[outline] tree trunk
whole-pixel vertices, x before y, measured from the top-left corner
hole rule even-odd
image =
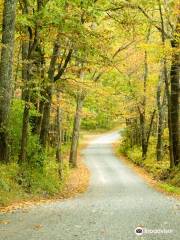
[[[0,162],[5,162],[6,164],[9,160],[9,154],[8,137],[7,126],[9,114],[11,98],[12,96],[12,72],[13,60],[14,44],[15,28],[16,6],[16,0],[5,0],[4,3],[3,17],[2,36],[2,48],[1,52],[0,75],[0,150],[1,148],[0,155]]]
[[[172,49],[173,47],[173,52],[171,68],[170,76],[171,88],[171,115],[172,135],[173,151],[174,161],[174,165],[177,166],[180,162],[180,55],[179,50],[180,44],[179,39],[180,41],[180,16],[178,16],[178,20],[176,29],[175,33],[175,39],[171,41]]]
[[[163,72],[164,71],[165,87],[166,94],[167,100],[168,116],[168,124],[169,140],[169,151],[170,163],[170,167],[173,167],[174,165],[174,159],[173,150],[172,133],[172,129],[171,112],[171,101],[170,94],[169,83],[168,74],[166,58],[164,58],[163,61],[164,68]]]
[[[54,80],[54,76],[56,63],[59,55],[60,46],[59,41],[59,36],[58,34],[56,42],[54,44],[53,53],[52,55],[48,73],[48,76],[50,84],[46,90],[46,101],[44,104],[44,108],[42,120],[40,135],[40,141],[43,147],[46,148],[48,135],[49,130],[50,114],[51,109],[52,93],[53,86]]]
[[[81,115],[83,104],[83,102],[84,98],[83,98],[80,93],[77,97],[77,104],[76,111],[74,119],[73,131],[72,138],[70,154],[69,163],[70,167],[77,167],[77,153],[79,138],[80,127]]]
[[[40,142],[44,148],[46,148],[48,136],[49,131],[50,115],[51,108],[52,94],[52,86],[50,86],[47,90],[46,102],[44,104],[44,108],[42,120],[40,135]]]
[[[176,136],[178,134],[179,128],[177,130],[176,128],[177,134],[175,132],[173,129],[176,124],[177,126],[176,122],[173,127],[172,125],[173,125],[172,121],[172,117],[178,118],[175,115],[178,113],[175,109],[176,113],[174,115],[172,108],[173,108],[172,103],[171,101],[175,100],[174,101],[177,106],[175,107],[177,107],[179,103],[177,104],[177,97],[178,93],[174,95],[175,94],[170,94],[169,82],[167,66],[167,61],[165,56],[163,59],[164,69],[164,73],[165,87],[167,99],[168,113],[168,121],[169,141],[169,147],[170,165],[171,169],[175,164],[176,160],[175,159],[175,155],[174,150],[176,153],[177,148],[173,146],[176,141],[177,141]],[[178,54],[179,51],[175,52],[172,57],[173,58],[172,65],[171,74],[170,75],[171,81],[171,85],[174,86],[170,88],[172,92],[172,88],[175,88],[175,93],[178,89],[178,86],[172,82],[174,82],[174,78],[175,74],[178,78],[178,71],[177,73],[178,68],[176,67],[176,63],[179,53]],[[165,47],[165,45],[166,38],[163,14],[162,9],[161,2],[162,1],[158,0],[161,22],[162,32],[161,30],[162,42]],[[179,23],[180,19],[178,15],[177,20],[177,26],[175,32],[177,34],[176,38],[177,36],[179,39]],[[177,42],[175,38],[171,43],[173,48],[177,50],[176,48],[179,43]],[[177,80],[176,78],[175,83]],[[173,130],[174,131],[174,135],[173,132]]]
[[[162,158],[162,149],[163,143],[162,139],[163,131],[163,117],[162,110],[160,109],[158,109],[158,123],[157,134],[157,138],[156,153],[157,161],[160,161]]]
[[[141,135],[141,139],[142,153],[142,158],[145,159],[146,157],[147,150],[146,133],[146,95],[147,87],[148,71],[148,66],[147,55],[147,51],[145,51],[144,60],[144,90],[142,104],[142,109],[143,110],[139,109],[140,117]],[[147,39],[149,39],[149,34],[150,34],[148,31],[148,35]]]
[[[58,103],[57,110],[57,128],[56,133],[57,139],[56,154],[56,158],[59,165],[59,175],[62,180],[63,178],[63,167],[62,150],[62,115],[60,107],[60,95],[58,92],[57,97],[58,102],[57,105]]]
[[[37,20],[36,25],[34,31],[34,38],[32,42],[32,37],[28,30],[28,27],[25,28],[24,33],[27,38],[28,35],[29,40],[24,40],[22,44],[22,58],[23,62],[22,67],[22,78],[24,82],[25,86],[23,90],[23,94],[22,97],[25,102],[25,104],[23,116],[23,123],[21,141],[21,147],[19,157],[19,161],[17,161],[21,164],[26,161],[27,150],[28,138],[28,131],[30,116],[30,106],[29,104],[31,100],[30,91],[31,91],[30,86],[30,81],[32,77],[31,70],[32,67],[34,63],[34,65],[38,65],[43,62],[44,58],[43,53],[42,55],[39,33],[39,29],[40,27]],[[29,14],[28,9],[28,2],[24,1],[24,3],[22,9],[22,13],[25,15]],[[39,0],[37,1],[38,7],[38,12],[42,10],[43,5],[43,1]],[[33,55],[38,55],[38,59],[37,60],[35,56]],[[28,63],[26,62],[29,61]]]
[[[30,99],[29,92],[29,86],[28,86],[30,79],[30,63],[27,63],[28,59],[29,49],[29,42],[30,41],[26,40],[22,42],[22,79],[25,85],[24,89],[23,90],[22,99],[23,99],[25,103],[23,115],[23,121],[21,137],[21,141],[20,146],[21,146],[20,151],[18,162],[20,164],[21,164],[26,161],[27,149],[28,135],[29,117],[29,109],[30,111],[29,103]],[[26,29],[25,28],[24,33],[27,37],[28,35],[28,30]],[[23,8],[23,14],[25,14],[27,13],[25,8]]]
[[[141,141],[142,155],[142,159],[145,159],[146,157],[147,149],[146,136],[146,132],[145,119],[145,115],[142,113],[140,113],[140,118],[141,134]]]
[[[165,103],[165,93],[161,102],[162,96],[161,98],[162,92],[162,83],[164,74],[161,73],[159,79],[159,81],[157,89],[157,104],[158,114],[157,131],[157,138],[156,151],[156,155],[157,161],[160,161],[162,158],[162,152],[163,142],[162,138],[164,129],[163,119],[163,110]]]
[[[25,104],[23,116],[23,124],[22,128],[21,143],[20,155],[19,156],[18,163],[21,164],[25,162],[26,161],[27,151],[28,135],[29,119],[29,108],[30,110],[29,103],[27,102],[25,102]]]
[[[34,128],[35,135],[36,133],[39,137],[41,131],[42,123],[43,118],[44,106],[45,105],[44,100],[41,100],[39,106],[39,111],[40,117],[39,115],[36,119],[35,130]]]
[[[149,145],[150,136],[151,136],[153,128],[153,122],[155,117],[156,111],[157,110],[154,110],[151,117],[149,128],[147,133],[146,146],[146,152],[145,157],[146,157]]]

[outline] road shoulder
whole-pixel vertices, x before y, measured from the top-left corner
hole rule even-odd
[[[176,199],[180,200],[180,193],[178,193],[172,192],[166,189],[166,183],[164,182],[153,179],[153,177],[142,167],[137,165],[131,161],[128,157],[124,155],[119,153],[118,149],[119,145],[119,141],[113,144],[113,151],[117,158],[125,164],[130,168],[142,178],[146,181],[146,183],[156,190],[157,191],[162,193],[166,195],[166,196],[170,196]]]

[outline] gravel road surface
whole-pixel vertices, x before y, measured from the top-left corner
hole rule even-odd
[[[114,156],[111,144],[119,138],[119,133],[115,132],[102,135],[91,141],[89,145],[83,152],[86,162],[91,172],[91,178],[90,185],[87,192],[73,199],[46,204],[32,207],[26,212],[19,210],[14,213],[0,214],[0,221],[4,220],[9,221],[9,224],[0,224],[0,240],[128,240],[145,239],[180,240],[180,202],[170,197],[164,195],[151,188],[147,183],[122,162]],[[145,232],[142,236],[137,236],[134,229],[139,226],[143,227]],[[156,235],[153,231],[159,231]]]

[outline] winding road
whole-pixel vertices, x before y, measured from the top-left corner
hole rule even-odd
[[[28,212],[23,212],[23,210],[19,210],[14,213],[4,214],[0,215],[0,220],[6,219],[10,223],[6,225],[0,224],[0,240],[126,240],[145,239],[180,240],[180,218],[179,201],[158,192],[152,188],[140,177],[121,161],[114,156],[111,144],[119,138],[118,132],[114,132],[102,135],[91,141],[88,146],[83,152],[87,165],[91,172],[91,178],[90,185],[87,192],[72,199],[31,207]],[[135,235],[135,229],[139,226],[143,227],[145,233],[141,236]]]

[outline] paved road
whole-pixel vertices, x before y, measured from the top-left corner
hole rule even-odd
[[[103,135],[92,141],[84,152],[85,158],[88,166],[92,174],[90,185],[88,191],[80,196],[69,200],[34,207],[24,214],[22,209],[13,214],[0,215],[0,219],[5,219],[11,222],[6,225],[0,225],[0,240],[122,240],[149,239],[176,240],[180,239],[180,214],[178,208],[178,202],[157,192],[150,187],[135,173],[115,157],[112,151],[111,143],[119,137],[117,132]],[[137,237],[133,230],[138,226],[144,226],[147,230],[162,229],[171,230],[173,233],[155,234],[146,234]],[[34,225],[42,225],[40,228],[34,229]]]

